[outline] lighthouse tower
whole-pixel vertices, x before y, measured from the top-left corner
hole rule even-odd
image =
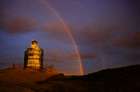
[[[34,39],[31,43],[30,47],[25,50],[24,59],[24,69],[38,70],[42,70],[43,68],[43,49],[40,48],[37,41],[35,40]]]

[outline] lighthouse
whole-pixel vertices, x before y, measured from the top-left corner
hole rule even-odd
[[[35,40],[34,39],[31,43],[30,47],[25,50],[24,55],[24,69],[37,70],[42,70],[43,68],[43,49],[39,47],[39,45],[37,41]]]

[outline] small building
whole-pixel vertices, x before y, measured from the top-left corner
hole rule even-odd
[[[25,50],[24,55],[24,69],[38,70],[42,70],[43,68],[43,49],[39,47],[39,45],[37,41],[35,40],[34,39],[31,43],[31,46]]]

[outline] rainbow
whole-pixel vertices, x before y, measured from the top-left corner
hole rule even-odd
[[[57,10],[50,5],[47,0],[39,0],[37,1],[41,2],[42,5],[46,5],[44,6],[46,7],[58,18],[59,22],[63,25],[64,29],[64,30],[68,35],[71,40],[74,47],[75,52],[77,56],[77,59],[79,63],[79,67],[80,75],[83,75],[84,74],[83,69],[82,62],[78,47],[76,42],[74,38],[70,29],[67,24],[57,11]]]

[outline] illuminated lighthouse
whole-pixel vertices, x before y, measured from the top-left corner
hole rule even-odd
[[[31,43],[31,46],[25,50],[24,61],[24,69],[38,70],[42,70],[43,68],[43,49],[39,47],[38,42],[35,40],[34,39]]]

